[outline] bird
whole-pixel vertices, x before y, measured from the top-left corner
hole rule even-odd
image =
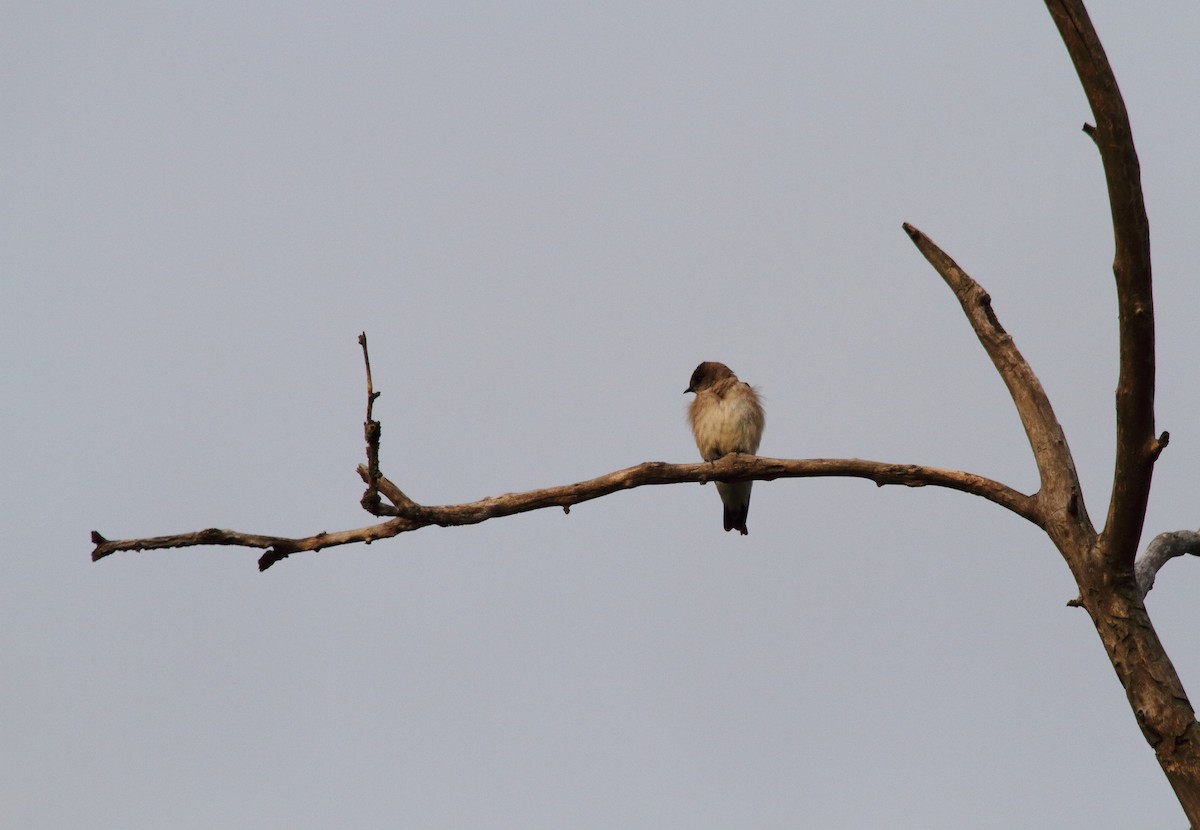
[[[695,397],[688,407],[688,419],[701,457],[706,461],[714,461],[730,453],[756,454],[761,441],[765,420],[765,414],[755,389],[739,379],[725,364],[707,361],[698,364],[684,393],[694,393]],[[724,506],[724,528],[726,532],[736,529],[743,535],[749,534],[746,523],[753,481],[715,483]]]

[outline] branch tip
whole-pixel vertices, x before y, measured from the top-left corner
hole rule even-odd
[[[918,250],[953,292],[977,337],[1007,388],[1020,418],[1037,465],[1041,482],[1039,501],[1048,505],[1053,502],[1055,506],[1040,514],[1046,516],[1065,506],[1071,493],[1079,489],[1078,480],[1066,438],[1040,381],[1000,322],[986,290],[968,274],[928,236],[905,222],[904,229],[909,234]]]
[[[1163,431],[1153,443],[1151,449],[1152,459],[1157,460],[1165,448],[1169,445],[1170,439],[1170,435],[1168,431]]]

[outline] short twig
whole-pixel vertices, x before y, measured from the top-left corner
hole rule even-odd
[[[368,486],[360,502],[368,512],[379,515],[380,502],[378,481],[380,477],[379,456],[381,433],[381,424],[373,418],[373,404],[380,393],[374,390],[366,335],[363,331],[357,339],[362,349],[366,373],[367,393],[366,419],[364,423],[364,432],[367,460],[365,481]]]

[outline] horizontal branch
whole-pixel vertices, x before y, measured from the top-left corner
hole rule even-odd
[[[396,517],[371,526],[301,538],[278,537],[215,529],[176,535],[127,540],[108,540],[93,530],[93,561],[119,551],[163,549],[208,545],[234,545],[266,550],[258,563],[261,571],[293,553],[355,543],[368,543],[432,525],[459,526],[550,507],[559,507],[567,511],[574,505],[620,491],[642,486],[714,481],[771,480],[782,478],[828,477],[853,477],[871,480],[877,485],[938,486],[976,495],[1007,508],[1040,527],[1045,527],[1036,499],[996,481],[970,473],[916,465],[853,459],[779,459],[731,454],[715,462],[680,464],[647,462],[578,483],[495,496],[459,505],[425,506],[406,500],[395,507]],[[393,485],[380,476],[379,487],[386,494]]]
[[[379,539],[389,538],[424,525],[405,526],[408,520],[396,519],[384,523],[332,533],[322,532],[308,537],[294,538],[241,532],[232,530],[213,528],[182,534],[127,540],[108,540],[96,531],[92,531],[91,540],[96,545],[91,558],[96,561],[119,551],[157,550],[201,546],[236,546],[263,549],[267,551],[260,560],[260,570],[264,570],[275,562],[293,553],[355,543],[369,543]]]

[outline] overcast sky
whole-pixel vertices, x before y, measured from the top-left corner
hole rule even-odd
[[[1059,556],[1037,529],[989,503],[957,493],[824,479],[756,484],[747,537],[724,533],[713,487],[648,487],[583,505],[290,558],[260,575],[254,549],[210,548],[120,554],[92,565],[88,531],[124,538],[219,527],[294,536],[370,523],[358,505],[365,390],[357,333],[370,335],[385,472],[416,500],[434,505],[583,479],[645,460],[694,461],[681,392],[698,361],[721,360],[762,391],[767,411],[764,456],[865,458],[963,468],[1032,491],[1036,473],[1013,406],[951,295],[900,230],[906,220],[926,231],[991,292],[998,315],[1040,375],[1070,438],[1092,517],[1104,516],[1111,479],[1116,340],[1108,210],[1085,99],[1042,3],[682,3],[63,3],[10,2],[0,13],[0,383],[5,391],[0,449],[6,534],[0,583],[0,825],[24,828],[842,828],[1183,827],[1186,823],[1127,703]],[[1200,5],[1182,0],[1143,4],[1096,0],[1089,5],[1131,111],[1152,226],[1159,339],[1158,422],[1173,438],[1157,469],[1146,534],[1199,525],[1194,471],[1200,463],[1196,358]],[[1147,603],[1185,685],[1200,695],[1200,562],[1171,563]]]

